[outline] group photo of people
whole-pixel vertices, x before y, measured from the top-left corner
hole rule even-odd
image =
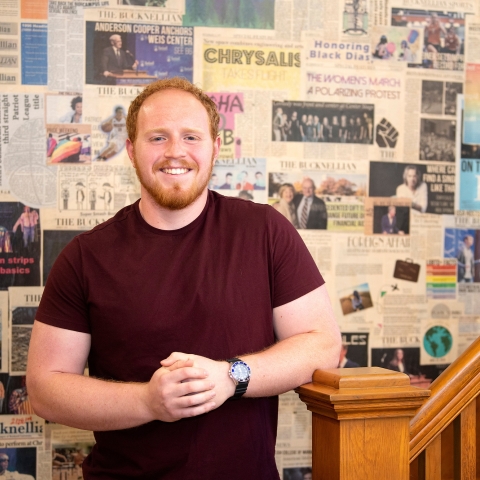
[[[328,107],[314,102],[273,102],[272,109],[272,140],[288,142],[319,142],[342,143],[373,144],[374,136],[374,105],[355,105],[356,108],[346,108],[346,104],[335,104],[329,103]]]
[[[433,161],[455,162],[455,148],[456,126],[456,121],[451,120],[433,119],[421,118],[419,154],[420,160]]]

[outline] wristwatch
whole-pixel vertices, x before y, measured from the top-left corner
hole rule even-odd
[[[247,390],[250,378],[250,367],[243,361],[238,358],[227,359],[227,362],[231,363],[229,374],[230,377],[233,381],[236,387],[235,392],[231,399],[239,399]]]

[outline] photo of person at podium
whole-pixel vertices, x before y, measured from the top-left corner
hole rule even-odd
[[[126,50],[122,49],[122,37],[118,34],[114,34],[109,37],[110,42],[110,46],[103,49],[101,61],[101,72],[100,74],[105,84],[115,84],[115,77],[119,74],[123,74],[124,70],[136,70],[139,62],[134,58],[133,54]]]

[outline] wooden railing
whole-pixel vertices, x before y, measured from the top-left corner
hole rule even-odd
[[[312,467],[314,480],[437,480],[475,480],[480,466],[477,449],[480,444],[480,401],[478,397],[480,390],[480,339],[476,340],[427,390],[412,386],[407,375],[376,367],[368,368],[317,370],[314,375],[313,382],[298,388],[297,392],[312,413]],[[476,429],[477,417],[479,425]]]

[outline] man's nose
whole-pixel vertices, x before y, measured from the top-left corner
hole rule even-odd
[[[174,138],[170,138],[167,143],[167,147],[165,151],[165,156],[169,158],[177,158],[185,156],[185,150],[183,145],[181,139]]]

